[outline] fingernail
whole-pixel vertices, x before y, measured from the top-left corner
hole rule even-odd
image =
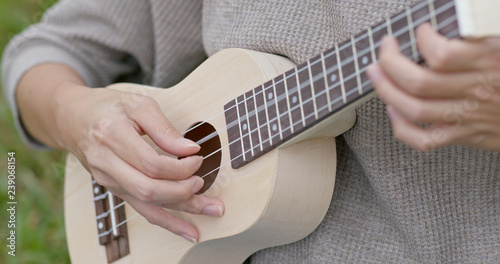
[[[204,184],[204,180],[200,178],[194,183],[193,188],[193,193],[195,193],[199,191],[203,186]]]
[[[200,146],[191,140],[190,140],[186,138],[182,137],[178,139],[178,142],[185,146],[192,147],[200,147]]]
[[[204,208],[203,213],[204,215],[215,216],[222,216],[223,212],[222,207],[220,206],[213,205],[209,205]]]
[[[201,166],[203,162],[203,157],[199,156],[199,158],[197,162],[195,164],[195,169],[198,170]]]
[[[197,240],[185,234],[181,234],[182,237],[188,241],[195,244],[197,243]]]

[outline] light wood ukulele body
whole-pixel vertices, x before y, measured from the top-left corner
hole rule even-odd
[[[119,86],[125,91],[150,96],[158,102],[165,115],[180,133],[205,120],[215,129],[222,148],[215,181],[203,194],[223,200],[226,208],[225,215],[219,218],[171,211],[194,225],[200,233],[200,243],[193,244],[159,227],[150,224],[127,204],[123,205],[128,222],[119,228],[126,228],[128,246],[118,243],[117,248],[127,247],[127,252],[115,258],[110,258],[106,248],[100,245],[96,220],[94,184],[90,175],[73,155],[67,157],[65,189],[65,209],[67,238],[72,262],[77,263],[165,263],[241,263],[251,254],[261,249],[294,242],[310,234],[320,223],[329,207],[334,187],[336,163],[336,151],[334,137],[349,129],[355,122],[354,107],[369,99],[374,92],[366,75],[366,67],[377,60],[378,44],[382,36],[388,34],[397,37],[404,55],[417,61],[422,58],[416,53],[414,27],[427,21],[447,37],[499,35],[500,22],[496,14],[500,8],[498,0],[425,0],[339,44],[296,68],[292,62],[282,57],[239,49],[225,50],[211,57],[182,82],[172,88],[164,89],[133,85]],[[260,133],[245,136],[244,131],[251,130],[254,119],[263,129],[257,129]],[[228,110],[240,106],[232,122],[228,122]],[[257,102],[247,99],[259,97],[263,106],[259,108]],[[239,134],[237,144],[233,140],[235,133]],[[282,112],[282,108],[288,106],[290,112]],[[278,113],[277,121],[270,115]],[[297,115],[303,118],[296,122]],[[267,115],[262,118],[263,109]]]
[[[195,245],[159,227],[150,224],[140,216],[134,218],[127,223],[131,254],[115,263],[240,263],[257,250],[298,240],[312,232],[323,218],[329,205],[333,191],[336,165],[336,150],[333,136],[342,133],[353,124],[355,114],[350,111],[340,121],[341,127],[330,131],[330,137],[310,134],[311,140],[306,140],[270,151],[260,158],[237,170],[231,169],[228,148],[222,150],[222,167],[212,187],[204,194],[223,200],[226,208],[225,216],[218,218],[174,212],[179,216],[194,224],[200,233],[200,243]],[[179,131],[184,131],[200,121],[207,120],[223,111],[222,107],[226,102],[294,66],[290,61],[281,57],[238,49],[222,51],[206,62],[181,83],[169,89],[163,90],[146,87],[142,90],[128,91],[149,95],[156,99],[167,117]],[[106,253],[98,243],[91,179],[91,175],[80,164],[74,156],[68,156],[65,189],[66,227],[70,253],[74,263],[106,263]],[[220,115],[209,122],[218,130],[222,146],[228,145],[224,115]],[[126,204],[126,214],[129,218],[137,213]]]

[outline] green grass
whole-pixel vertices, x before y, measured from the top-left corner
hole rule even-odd
[[[32,150],[26,147],[17,134],[13,125],[13,119],[4,97],[0,95],[0,234],[0,263],[41,263],[70,263],[69,259],[65,237],[63,207],[64,159],[65,154],[61,152],[42,152]],[[9,40],[16,34],[31,24],[37,22],[41,17],[44,11],[56,1],[52,0],[0,0],[0,53],[2,53]],[[8,218],[7,209],[7,158],[9,152],[15,152],[16,162],[16,228],[16,256],[12,257],[7,254],[8,249],[5,244],[10,230],[7,225]]]

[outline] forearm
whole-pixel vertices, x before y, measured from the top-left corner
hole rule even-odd
[[[62,102],[71,98],[81,92],[84,83],[81,77],[73,70],[69,67],[61,64],[47,63],[35,67],[28,71],[20,80],[16,92],[16,98],[21,120],[25,128],[33,138],[46,145],[55,149],[63,149],[65,148],[59,140],[56,117]]]

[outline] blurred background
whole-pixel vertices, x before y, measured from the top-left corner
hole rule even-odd
[[[2,93],[0,97],[0,233],[0,263],[41,263],[70,263],[66,242],[64,224],[63,205],[64,163],[65,153],[52,151],[41,152],[28,149],[21,141],[14,128],[11,114],[4,97]],[[0,0],[0,53],[1,55],[10,38],[30,25],[39,21],[45,11],[58,0]],[[7,158],[8,152],[16,152],[16,199],[18,203],[16,209],[16,257],[7,254],[8,249],[5,244],[10,230],[7,225],[8,218],[7,205]]]

